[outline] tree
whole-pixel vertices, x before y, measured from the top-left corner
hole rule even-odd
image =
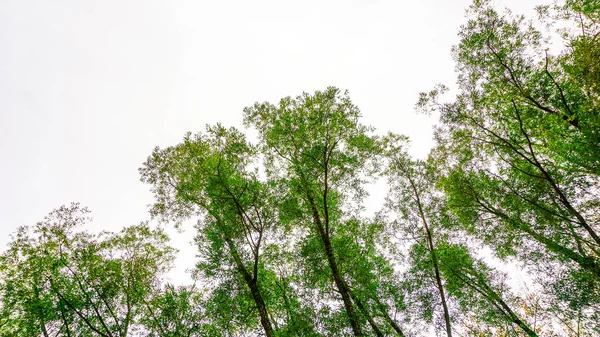
[[[257,309],[260,322],[266,336],[274,336],[277,330],[276,325],[281,318],[274,310],[276,305],[269,306],[275,275],[265,262],[264,255],[274,243],[270,237],[277,231],[279,216],[274,181],[261,181],[257,168],[258,148],[246,141],[243,134],[237,130],[216,126],[207,128],[206,134],[187,135],[181,144],[164,149],[157,148],[140,170],[143,181],[151,184],[157,201],[150,213],[166,221],[181,221],[192,216],[199,216],[197,241],[203,260],[198,266],[202,274],[218,284],[212,295],[221,299],[213,303],[219,308],[214,313],[224,316],[224,324],[230,324],[232,314],[246,321],[245,314],[236,309],[237,305],[251,301],[253,305],[240,307],[243,311]],[[225,302],[223,296],[229,296],[240,303]],[[251,319],[246,327],[252,329]],[[271,300],[278,302],[279,298]]]
[[[297,207],[296,212],[300,216],[295,222],[310,229],[306,244],[319,240],[321,254],[326,260],[328,272],[340,296],[348,322],[355,336],[364,336],[361,315],[367,320],[376,334],[381,334],[370,312],[361,304],[360,299],[353,300],[353,288],[340,257],[344,253],[334,244],[345,223],[352,218],[352,201],[361,202],[365,195],[363,188],[364,179],[370,175],[375,164],[376,144],[375,139],[369,135],[371,129],[358,123],[360,113],[347,94],[334,87],[330,87],[323,91],[317,91],[312,95],[305,93],[293,99],[289,97],[283,98],[278,105],[267,103],[258,103],[244,110],[246,124],[258,129],[260,141],[265,157],[267,175],[285,183],[289,197]]]
[[[22,227],[2,257],[2,294],[1,331],[3,336],[87,336],[126,337],[137,329],[139,320],[143,312],[143,302],[152,287],[159,282],[161,274],[167,271],[173,258],[174,250],[167,245],[168,238],[161,230],[153,229],[144,224],[124,228],[119,234],[106,232],[96,235],[83,231],[77,231],[79,227],[89,222],[88,210],[75,203],[55,210],[33,228]]]
[[[440,103],[438,98],[445,90],[443,85],[422,96],[418,106],[427,111],[439,111],[441,124],[436,135],[444,165],[441,181],[449,206],[459,219],[459,228],[494,248],[499,257],[517,256],[545,276],[546,289],[559,289],[562,282],[579,285],[594,295],[600,285],[600,254],[598,186],[600,129],[598,85],[593,80],[597,75],[596,43],[600,29],[598,18],[599,6],[593,1],[568,1],[564,4],[539,8],[550,24],[562,19],[579,28],[579,32],[563,31],[566,49],[553,57],[545,47],[545,37],[522,17],[513,16],[510,12],[502,14],[493,9],[489,1],[476,1],[470,9],[469,21],[460,31],[461,42],[454,50],[458,72],[459,95],[450,103]],[[594,306],[598,299],[591,295],[581,306]],[[560,295],[555,291],[551,296],[560,301]]]
[[[424,259],[419,252],[420,248],[425,248],[428,256],[425,260],[420,262],[428,265],[433,273],[436,288],[442,307],[446,333],[448,337],[452,337],[451,319],[439,264],[438,253],[436,247],[436,236],[432,227],[438,227],[442,225],[444,211],[439,196],[434,193],[435,178],[432,166],[420,161],[412,161],[405,151],[406,138],[390,133],[385,140],[386,145],[385,156],[388,163],[385,173],[387,175],[390,188],[390,192],[388,196],[388,207],[399,214],[406,227],[412,228],[416,232],[410,233],[415,237],[424,238],[414,243],[419,247],[413,247],[415,261]]]
[[[468,242],[451,230],[457,225],[457,220],[449,210],[444,193],[436,185],[440,178],[440,162],[433,153],[427,160],[412,160],[406,152],[407,138],[390,133],[385,139],[385,155],[387,164],[385,174],[388,178],[389,190],[387,201],[387,210],[397,215],[398,219],[389,223],[400,232],[404,232],[413,243],[409,250],[409,264],[405,273],[405,282],[416,302],[420,304],[423,318],[430,318],[433,314],[434,303],[433,298],[437,297],[442,309],[443,319],[447,336],[452,334],[452,322],[471,313],[477,317],[478,325],[489,325],[495,329],[500,328],[507,323],[516,325],[529,336],[537,336],[536,332],[518,315],[505,298],[513,299],[502,280],[502,275],[488,267],[484,262],[474,259],[465,245],[460,242]],[[455,301],[458,307],[451,313],[449,301]]]

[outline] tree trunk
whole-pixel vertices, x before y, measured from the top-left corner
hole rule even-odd
[[[404,336],[404,335],[400,327],[395,321],[395,320],[390,317],[388,311],[378,298],[375,298],[377,304],[382,315],[386,321],[396,332],[399,336]]]
[[[245,281],[252,295],[259,312],[261,323],[267,337],[274,337],[274,332],[263,297],[257,284],[257,280],[253,278],[247,270],[242,261],[233,242],[232,243],[231,239],[226,237],[225,239],[229,247],[231,253],[235,261],[236,265],[238,269],[242,274]]]
[[[338,290],[341,294],[345,309],[350,321],[354,335],[358,337],[363,335],[360,324],[352,303],[349,289],[339,270],[334,256],[333,251],[329,237],[320,225],[319,229],[323,243],[324,244],[328,260],[331,271]]]
[[[453,274],[465,283],[466,286],[470,287],[480,294],[508,319],[506,320],[518,325],[529,337],[538,337],[537,333],[533,330],[524,322],[516,314],[502,298],[502,297],[495,292],[486,282],[477,283],[472,281],[468,276],[464,276],[459,272],[452,270]]]
[[[370,314],[359,299],[353,294],[355,293],[350,292],[351,296],[353,300],[356,304],[359,309],[362,313],[367,319],[373,330],[377,336],[382,337],[384,336],[371,315]]]
[[[424,213],[420,198],[419,193],[413,180],[410,174],[408,178],[414,193],[416,200],[420,217],[423,222],[428,244],[431,257],[433,263],[436,281],[440,296],[443,308],[447,336],[450,337],[452,336],[449,311],[447,306],[445,294],[442,282],[437,258],[434,247],[432,235],[431,231]]]
[[[322,242],[324,246],[329,265],[337,288],[342,297],[342,300],[352,328],[355,337],[364,336],[352,302],[349,289],[338,268],[330,241],[329,235],[324,227],[314,200],[308,191],[306,191],[308,200],[313,212],[313,218]]]

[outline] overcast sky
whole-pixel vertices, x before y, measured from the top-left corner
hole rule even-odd
[[[147,205],[153,201],[148,186],[140,182],[137,170],[155,146],[164,147],[178,143],[187,131],[202,131],[206,125],[218,122],[241,127],[242,109],[258,100],[275,102],[281,97],[319,90],[331,85],[347,90],[364,115],[363,123],[375,126],[379,132],[393,131],[411,136],[414,155],[425,156],[431,145],[432,118],[416,114],[413,108],[419,92],[431,89],[437,82],[452,86],[456,82],[450,48],[459,41],[456,36],[470,0],[379,1],[375,0],[230,1],[88,0],[0,0],[0,249],[4,249],[10,233],[21,225],[32,225],[58,206],[76,201],[91,208],[94,218],[93,229],[115,230],[148,219]],[[509,7],[517,13],[532,14],[533,7],[550,0],[496,0],[497,7]],[[175,244],[182,249],[191,237],[191,230],[174,238]]]

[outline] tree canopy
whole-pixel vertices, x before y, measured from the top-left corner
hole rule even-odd
[[[447,98],[444,84],[420,95],[416,109],[439,115],[434,147],[426,159],[414,159],[407,153],[411,142],[405,136],[380,132],[361,122],[361,113],[347,92],[334,87],[246,107],[243,111],[244,124],[258,133],[252,142],[243,130],[216,124],[199,133],[187,133],[179,144],[155,149],[139,169],[142,181],[150,186],[155,201],[149,208],[153,221],[123,228],[120,232],[93,233],[84,227],[91,221],[88,209],[76,203],[56,209],[34,226],[20,228],[0,258],[0,336],[158,336],[418,336],[435,334],[449,336],[594,336],[600,332],[600,3],[590,0],[571,0],[539,8],[537,21],[497,9],[490,1],[476,0],[467,11],[467,22],[460,28],[460,43],[453,49],[458,79],[456,96]],[[197,263],[192,273],[194,284],[170,284],[166,278],[176,253],[161,225],[185,226],[194,222]],[[386,180],[388,193],[376,214],[367,214],[364,206],[370,190],[378,179]],[[517,268],[526,276],[528,287],[515,285],[513,275]],[[556,53],[549,47],[559,42],[564,47]]]

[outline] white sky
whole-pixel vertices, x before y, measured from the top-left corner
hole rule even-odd
[[[242,109],[256,101],[276,101],[281,97],[320,90],[330,85],[349,90],[354,102],[362,109],[364,123],[375,126],[379,132],[393,131],[411,136],[414,155],[425,156],[431,145],[432,118],[415,114],[413,107],[419,92],[431,89],[436,83],[455,84],[454,65],[450,51],[470,0],[379,1],[375,0],[230,1],[88,0],[0,0],[0,250],[4,248],[11,232],[21,225],[31,225],[62,204],[77,201],[93,210],[94,229],[116,230],[149,218],[146,205],[153,201],[148,186],[140,182],[137,170],[156,145],[163,147],[178,143],[186,131],[196,132],[215,122],[241,127]],[[517,13],[531,13],[534,6],[550,0],[495,0],[499,7],[509,7]],[[194,249],[185,248],[194,231],[189,229],[187,234],[175,236],[173,245],[183,249],[188,261],[177,269],[190,268]]]

